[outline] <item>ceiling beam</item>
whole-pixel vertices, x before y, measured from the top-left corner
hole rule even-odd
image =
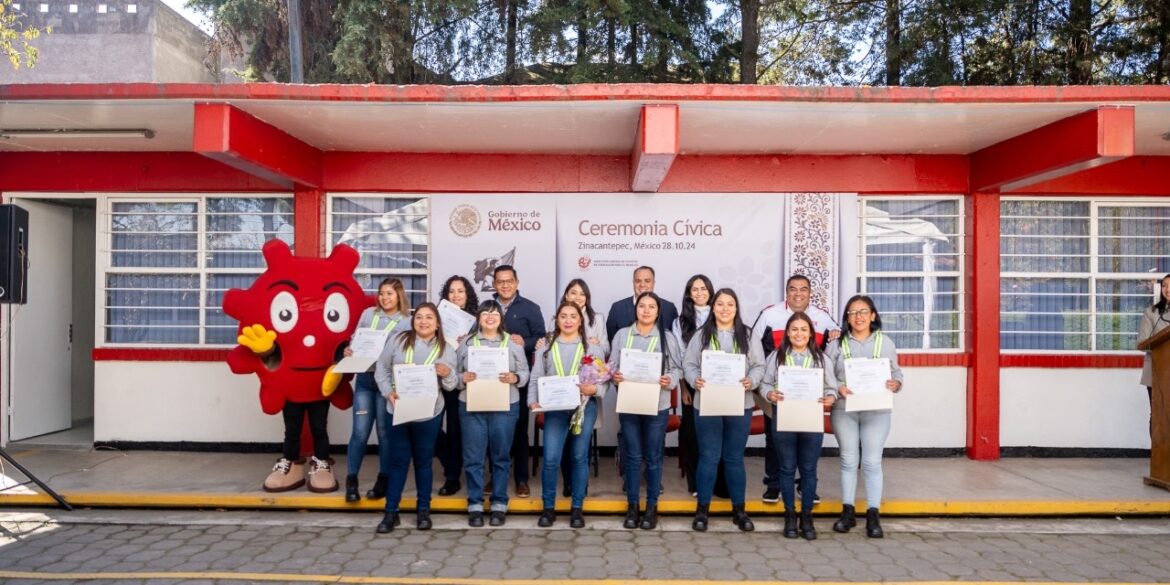
[[[284,188],[320,188],[322,181],[322,154],[320,150],[257,118],[229,104],[217,103],[197,103],[194,107],[194,127],[193,150],[202,155]]]
[[[1133,106],[1100,106],[1095,109],[1080,113],[984,148],[971,155],[971,189],[977,192],[997,191],[1004,192],[1016,191],[1035,184],[1049,181],[1108,164],[1135,155],[1135,120]]]
[[[631,192],[657,192],[661,186],[675,159],[679,152],[679,106],[674,104],[642,105],[641,113],[630,163],[630,174]]]

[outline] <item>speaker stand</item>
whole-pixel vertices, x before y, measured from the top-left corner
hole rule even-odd
[[[64,509],[68,511],[73,511],[73,507],[60,495],[24,467],[2,448],[0,448],[0,457],[9,462],[30,480],[16,485],[25,485],[30,482],[34,483],[50,496]]]

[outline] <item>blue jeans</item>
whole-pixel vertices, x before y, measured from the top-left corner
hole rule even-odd
[[[570,421],[575,410],[544,412],[543,464],[541,470],[542,508],[549,509],[556,507],[557,482],[564,446],[570,435]],[[574,437],[571,443],[571,507],[582,508],[586,494],[588,481],[589,449],[597,415],[597,400],[591,399],[587,402],[581,434]]]
[[[842,497],[843,504],[854,505],[859,461],[865,476],[867,507],[880,508],[883,488],[882,456],[885,442],[890,431],[892,414],[890,410],[876,411],[845,412],[843,407],[834,407],[831,413],[832,426],[840,447],[840,454]]]
[[[509,500],[507,490],[511,465],[510,451],[520,407],[519,403],[512,403],[508,412],[468,412],[465,402],[459,402],[458,413],[463,432],[462,457],[467,486],[468,512],[483,511],[484,481],[484,458],[489,455],[492,469],[492,487],[490,501],[491,511],[507,511]]]
[[[657,505],[663,472],[664,442],[669,411],[663,409],[655,416],[627,414],[618,414],[622,439],[622,456],[624,460],[624,482],[628,503],[632,506],[638,506],[643,461],[646,465],[647,495],[647,509]]]
[[[699,505],[709,505],[713,494],[719,463],[722,462],[732,504],[736,506],[745,505],[746,475],[744,464],[744,454],[751,427],[751,409],[745,409],[742,416],[702,416],[698,412],[696,418],[696,428],[699,447],[699,456],[696,485]]]
[[[393,426],[393,413],[387,413],[387,420],[389,440],[392,449],[385,507],[385,512],[398,512],[402,495],[412,460],[414,469],[418,510],[429,510],[433,483],[433,473],[432,462],[434,455],[436,439],[441,428],[442,418],[441,413],[429,419]]]
[[[355,475],[359,473],[372,428],[377,428],[379,467],[379,473],[388,474],[390,465],[390,446],[387,432],[389,424],[387,408],[385,399],[379,391],[371,373],[361,373],[356,376],[355,380],[353,406],[353,426],[347,450],[347,475]]]
[[[778,432],[774,430],[774,418],[767,434],[773,435],[776,451],[776,456],[778,467],[778,482],[784,505],[786,510],[795,510],[795,474],[798,468],[800,472],[801,510],[812,510],[817,487],[817,467],[823,443],[824,434],[817,432]]]

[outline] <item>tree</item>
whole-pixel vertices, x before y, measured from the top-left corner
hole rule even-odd
[[[40,53],[33,43],[42,34],[51,34],[51,27],[41,28],[24,26],[22,22],[23,15],[17,13],[12,10],[12,0],[0,0],[0,48],[8,58],[13,68],[18,69],[23,66],[27,68],[35,67]]]

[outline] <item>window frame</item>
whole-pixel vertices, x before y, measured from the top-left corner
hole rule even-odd
[[[413,292],[421,292],[424,299],[429,300],[438,292],[434,290],[434,279],[431,273],[433,248],[432,241],[434,219],[432,215],[431,194],[427,193],[393,192],[331,192],[326,195],[325,216],[326,227],[325,234],[325,242],[326,256],[332,253],[336,232],[334,228],[334,215],[349,215],[334,213],[334,202],[338,199],[411,199],[427,201],[427,229],[425,234],[427,245],[425,260],[426,269],[413,268],[397,270],[393,272],[385,272],[363,268],[360,264],[354,271],[355,275],[371,275],[375,274],[397,276],[397,275],[424,276],[426,283],[425,289],[421,291],[406,289],[408,296]]]
[[[1086,315],[1089,326],[1086,332],[1090,344],[1088,349],[1001,349],[1001,354],[1020,355],[1086,355],[1100,353],[1117,356],[1143,355],[1140,350],[1097,349],[1098,312],[1097,303],[1097,285],[1099,281],[1142,281],[1136,275],[1143,275],[1155,282],[1165,274],[1131,273],[1109,273],[1099,271],[1100,247],[1099,211],[1101,207],[1157,207],[1170,208],[1170,201],[1164,198],[1142,197],[1138,198],[1101,196],[1077,196],[1041,195],[1037,196],[1000,196],[1001,205],[1003,201],[1058,202],[1076,201],[1089,203],[1089,245],[1088,260],[1089,270],[1085,272],[1044,272],[1030,273],[1002,270],[1002,254],[1000,254],[1000,281],[1007,278],[1087,279],[1088,311]],[[999,312],[1001,320],[1000,335],[1003,336],[1002,318],[1005,313],[1003,299],[1001,294]],[[1012,332],[1028,334],[1048,334],[1052,332]],[[1150,297],[1150,304],[1156,302],[1156,298]],[[1004,218],[1001,206],[1000,219]],[[999,238],[1005,237],[1001,230]]]
[[[936,277],[956,278],[958,285],[956,290],[958,319],[957,330],[939,330],[940,333],[956,333],[958,337],[958,346],[953,348],[912,348],[898,347],[898,353],[915,354],[962,354],[968,351],[967,329],[968,325],[968,297],[967,234],[967,221],[966,196],[962,194],[858,194],[858,225],[857,271],[856,276],[858,294],[869,294],[868,281],[872,278],[925,278],[925,272],[905,271],[871,271],[867,269],[866,239],[865,230],[867,215],[866,210],[870,201],[895,201],[908,200],[953,201],[957,207],[957,214],[953,216],[925,216],[930,217],[955,218],[959,233],[945,235],[955,238],[957,244],[955,253],[957,270],[949,271],[934,271]]]
[[[234,348],[235,344],[207,343],[207,300],[209,295],[208,278],[214,274],[252,274],[257,268],[209,268],[208,261],[207,199],[283,199],[289,201],[289,208],[293,210],[293,196],[283,192],[239,193],[160,193],[147,196],[140,194],[108,194],[97,198],[97,262],[95,278],[95,348],[206,349]],[[199,305],[193,309],[198,311],[198,341],[194,343],[135,342],[131,343],[107,341],[107,291],[107,279],[109,274],[143,274],[174,275],[195,274],[198,278]],[[113,219],[115,215],[113,208],[116,203],[153,203],[157,204],[194,203],[196,220],[196,246],[193,251],[197,261],[195,267],[113,267]],[[295,213],[291,225],[295,228]]]

